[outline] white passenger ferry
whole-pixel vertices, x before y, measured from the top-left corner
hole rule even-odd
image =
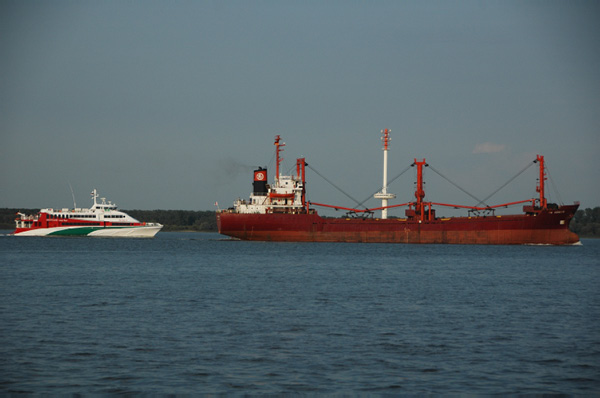
[[[141,222],[125,213],[117,210],[117,206],[104,198],[98,203],[98,194],[95,188],[92,193],[93,205],[90,209],[75,208],[71,209],[64,208],[60,210],[50,208],[42,209],[35,215],[26,215],[19,212],[16,220],[16,228],[12,235],[19,236],[83,236],[150,238],[155,236],[163,226],[158,223],[151,223]]]

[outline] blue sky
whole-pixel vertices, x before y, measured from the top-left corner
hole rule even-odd
[[[600,206],[600,50],[600,3],[591,1],[173,1],[4,1],[0,3],[0,207],[72,207],[70,183],[80,207],[89,205],[93,187],[124,209],[170,209],[213,210],[215,201],[227,208],[236,198],[249,196],[253,167],[268,166],[273,177],[273,137],[279,133],[286,143],[283,170],[293,169],[296,157],[305,156],[309,164],[359,201],[381,188],[382,162],[380,129],[392,129],[388,173],[391,179],[417,158],[425,158],[434,168],[477,197],[484,198],[525,167],[538,153],[545,155],[550,175],[549,200],[570,203],[581,200],[583,207]],[[472,205],[474,200],[427,169],[426,200]],[[535,197],[536,172],[533,167],[488,201],[488,205]],[[347,206],[355,204],[309,169],[307,194],[312,201]],[[414,175],[411,170],[387,189],[398,195],[397,203],[412,200]]]

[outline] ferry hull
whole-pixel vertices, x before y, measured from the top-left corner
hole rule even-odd
[[[324,218],[316,214],[243,214],[224,211],[217,214],[218,229],[221,234],[244,240],[267,241],[320,242],[360,242],[383,243],[436,244],[493,244],[500,245],[533,244],[566,245],[579,243],[579,237],[568,229],[569,223],[579,205],[571,205],[546,210],[533,214],[479,217],[468,217],[442,218],[429,221],[408,220],[402,219]]]
[[[150,238],[154,237],[161,229],[162,225],[157,226],[123,227],[62,227],[25,229],[21,230],[17,229],[13,234],[15,236],[79,236],[102,237],[111,237]]]

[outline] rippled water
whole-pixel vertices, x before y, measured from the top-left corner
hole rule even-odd
[[[309,392],[324,393],[539,393],[600,394],[600,240],[584,240],[583,246],[567,247],[529,246],[461,246],[245,242],[224,240],[217,234],[160,233],[153,239],[30,238],[0,237],[0,393],[25,392],[56,394],[91,393],[240,393],[256,394]]]

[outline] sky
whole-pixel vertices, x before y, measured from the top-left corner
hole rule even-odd
[[[293,175],[297,157],[306,157],[309,201],[352,207],[382,188],[382,129],[391,129],[388,174],[391,180],[417,159],[427,159],[425,200],[473,206],[519,173],[541,153],[548,169],[547,194],[549,201],[568,204],[580,200],[582,208],[600,206],[600,22],[599,1],[267,1],[146,1],[2,0],[0,6],[0,207],[20,208],[67,207],[89,207],[92,188],[123,209],[164,209],[211,210],[229,207],[237,197],[247,198],[252,190],[253,168],[268,166],[270,181],[274,174],[274,137],[280,134],[284,143],[282,170]],[[486,202],[490,205],[535,198],[537,171],[535,164]],[[388,191],[398,195],[393,204],[414,200],[414,167],[390,184]],[[372,198],[366,205],[375,208],[380,202]]]

